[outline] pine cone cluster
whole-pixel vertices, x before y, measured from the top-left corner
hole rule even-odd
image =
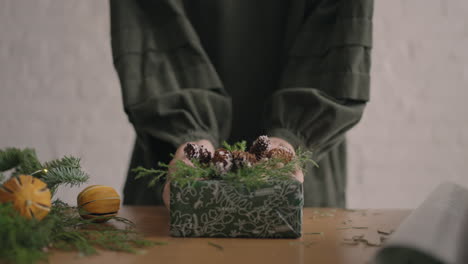
[[[216,150],[213,157],[211,161],[214,165],[216,170],[219,174],[225,174],[230,171],[233,165],[233,157],[231,152],[225,149],[221,148]]]
[[[199,145],[192,143],[187,143],[184,149],[184,153],[187,159],[191,160],[194,159],[199,159],[201,154],[201,148]]]
[[[212,157],[212,156],[211,152],[202,145],[198,145],[193,143],[187,143],[187,144],[184,149],[184,153],[187,158],[191,160],[194,159],[198,160],[203,164],[207,164],[211,161]]]
[[[253,166],[262,159],[276,159],[283,165],[290,162],[294,158],[294,153],[288,148],[282,146],[272,149],[270,140],[266,134],[257,138],[253,143],[248,152],[239,150],[230,151],[223,148],[217,149],[213,154],[203,146],[188,142],[184,149],[185,156],[190,160],[195,159],[204,165],[213,164],[218,176],[228,173],[230,171]]]
[[[265,135],[261,135],[263,136],[258,137],[253,143],[249,151],[251,153],[255,155],[257,159],[257,160],[261,160],[261,159],[266,157],[267,152],[271,149],[271,143],[269,137]]]
[[[200,151],[200,155],[199,159],[202,164],[208,164],[210,163],[212,159],[212,155],[210,151],[203,146],[201,146]]]
[[[239,169],[245,167],[252,167],[257,161],[257,159],[255,155],[251,153],[242,151],[234,151],[232,152],[234,168],[237,169]]]
[[[277,159],[284,163],[284,164],[288,163],[293,159],[294,155],[294,153],[288,148],[281,146],[280,147],[269,150],[266,156],[269,159]]]

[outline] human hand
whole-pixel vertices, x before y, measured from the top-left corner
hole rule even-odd
[[[174,155],[173,159],[169,162],[169,166],[168,173],[169,174],[173,173],[175,169],[175,165],[177,161],[181,161],[190,166],[193,166],[192,162],[185,156],[184,150],[185,146],[189,143],[191,143],[203,146],[209,151],[214,154],[214,147],[212,143],[208,140],[200,140],[198,141],[186,142],[178,147]],[[171,180],[167,179],[163,189],[163,193],[162,195],[163,201],[166,207],[166,208],[170,209],[170,181]]]
[[[280,138],[275,137],[271,137],[270,140],[272,150],[273,148],[284,147],[290,150],[293,154],[295,157],[295,151],[292,145],[285,140]],[[302,169],[299,167],[298,166],[293,174],[293,178],[294,178],[300,182],[303,183],[304,179],[304,175]]]

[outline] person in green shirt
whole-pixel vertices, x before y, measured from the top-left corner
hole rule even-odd
[[[197,142],[214,150],[222,141],[235,142],[241,140],[251,141],[263,134],[269,135],[275,144],[285,145],[294,149],[301,147],[312,151],[319,168],[309,168],[303,178],[304,184],[305,206],[323,206],[344,207],[346,186],[346,146],[345,133],[360,121],[369,95],[372,37],[373,0],[368,0],[193,0],[111,0],[111,37],[114,65],[120,80],[125,111],[137,134],[130,167],[156,167],[158,162],[170,162],[170,153],[176,153],[176,158],[181,158],[181,150],[186,142]],[[147,182],[143,180],[136,181],[130,169],[124,190],[124,204],[162,204],[168,189],[162,180],[155,191],[147,188]]]

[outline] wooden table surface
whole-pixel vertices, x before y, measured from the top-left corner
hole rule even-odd
[[[309,263],[328,264],[339,263],[356,264],[368,263],[379,246],[370,246],[363,242],[353,245],[343,243],[344,238],[363,235],[371,237],[377,235],[377,230],[386,229],[395,229],[410,212],[409,210],[347,210],[326,208],[305,208],[303,216],[303,237],[298,239],[264,239],[174,238],[169,235],[169,213],[164,207],[138,206],[124,206],[118,215],[133,221],[141,232],[149,239],[167,243],[142,250],[140,254],[132,254],[101,251],[99,255],[88,257],[80,257],[77,253],[55,252],[49,258],[51,264],[58,263],[114,264],[125,263],[182,263],[186,264],[199,263],[209,264],[214,263],[239,263],[243,264],[252,263],[286,263],[290,264]],[[213,243],[222,247],[213,246]]]

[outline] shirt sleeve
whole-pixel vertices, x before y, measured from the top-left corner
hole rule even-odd
[[[175,147],[187,141],[202,139],[209,139],[216,145],[229,135],[231,120],[231,100],[225,91],[214,68],[202,47],[199,39],[184,12],[182,1],[111,0],[111,31],[113,60],[121,85],[125,111],[138,134],[167,142]]]
[[[272,96],[266,105],[266,125],[268,133],[272,136],[277,136],[289,141],[295,147],[301,146],[312,150],[317,160],[344,139],[344,134],[360,120],[369,97],[372,33],[373,0],[320,0],[315,2],[307,11],[304,20],[295,39],[290,48],[283,71],[279,88]]]

